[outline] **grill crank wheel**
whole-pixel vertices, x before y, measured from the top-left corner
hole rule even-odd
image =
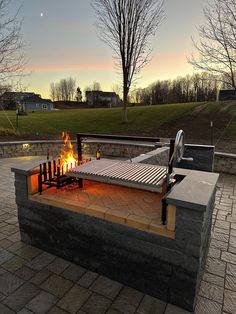
[[[168,164],[169,168],[169,171],[167,171],[166,179],[167,191],[166,195],[163,197],[162,202],[162,221],[165,226],[166,222],[166,217],[167,205],[166,198],[170,191],[173,184],[174,184],[175,180],[171,179],[170,179],[172,175],[173,169],[173,164],[175,163],[178,165],[182,160],[187,161],[193,161],[193,157],[183,157],[184,153],[184,138],[185,138],[183,130],[179,130],[176,135],[174,146],[173,154],[172,154]]]
[[[184,141],[185,135],[184,137],[184,132],[183,130],[179,130],[176,135],[174,147],[174,151],[169,162],[169,165],[173,163],[174,161],[178,163],[179,163],[183,160],[188,161],[193,161],[193,158],[191,157],[185,158],[187,157],[183,157],[184,153]]]

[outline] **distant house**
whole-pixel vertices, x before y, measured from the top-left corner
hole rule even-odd
[[[21,106],[22,110],[27,111],[45,110],[53,110],[54,108],[54,106],[51,100],[49,99],[43,99],[36,95],[31,97],[23,99],[21,102]]]
[[[118,95],[116,93],[112,92],[94,91],[87,91],[86,94],[86,100],[89,107],[112,107],[117,106],[120,104],[120,100]]]
[[[4,92],[2,96],[1,97],[1,101],[15,101],[19,102],[24,99],[36,95],[40,97],[41,96],[32,92]]]
[[[230,89],[226,90],[219,90],[218,95],[218,97],[217,97],[219,101],[232,100],[236,100],[236,90],[234,89]]]
[[[6,109],[15,109],[19,106],[21,110],[27,111],[44,110],[50,110],[54,109],[53,102],[49,99],[44,99],[38,94],[36,94],[32,92],[6,92],[0,97],[1,105]]]

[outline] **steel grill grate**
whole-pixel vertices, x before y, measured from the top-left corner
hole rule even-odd
[[[165,167],[145,164],[127,162],[123,161],[117,161],[104,159],[102,160],[96,160],[71,169],[68,173],[69,176],[76,177],[84,179],[89,179],[109,183],[142,189],[153,191],[161,191],[163,181],[166,176],[166,171],[167,171]]]

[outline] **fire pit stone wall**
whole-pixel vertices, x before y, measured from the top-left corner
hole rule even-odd
[[[128,285],[146,293],[183,307],[191,311],[194,310],[197,292],[201,276],[201,271],[204,265],[211,229],[211,222],[214,203],[216,185],[218,178],[218,174],[182,169],[176,169],[184,178],[170,193],[167,199],[170,207],[176,209],[175,235],[174,239],[136,229],[128,226],[79,213],[67,208],[56,206],[33,200],[32,196],[36,191],[38,170],[32,165],[22,169],[14,168],[15,176],[16,200],[18,208],[18,216],[22,241],[57,255]]]

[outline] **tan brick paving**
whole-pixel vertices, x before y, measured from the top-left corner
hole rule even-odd
[[[130,313],[143,314],[183,314],[188,312],[175,306],[143,294],[135,290],[85,269],[79,266],[25,244],[21,242],[18,226],[16,205],[14,199],[14,183],[13,174],[9,172],[11,166],[31,158],[0,159],[0,172],[1,176],[0,189],[0,314],[27,314],[38,313],[61,314],[75,313],[82,314],[102,313],[113,314],[126,314]],[[216,196],[216,204],[213,215],[212,238],[195,313],[199,314],[236,313],[236,176],[221,175]],[[104,203],[107,207],[114,202],[115,195],[104,198]],[[119,194],[120,200],[119,206],[127,206],[127,201],[123,195]],[[138,210],[145,211],[146,207],[145,200],[139,200],[141,205]],[[81,201],[89,204],[89,198],[81,195]],[[135,206],[129,210],[135,210]]]
[[[161,194],[114,185],[92,181],[84,180],[84,189],[79,190],[76,185],[67,186],[59,190],[52,188],[45,191],[40,196],[36,194],[31,197],[36,201],[56,206],[63,203],[63,207],[72,210],[85,214],[93,216],[110,221],[128,225],[138,229],[144,230],[148,232],[152,232],[174,238],[174,232],[168,231],[167,226],[163,226],[161,220]]]

